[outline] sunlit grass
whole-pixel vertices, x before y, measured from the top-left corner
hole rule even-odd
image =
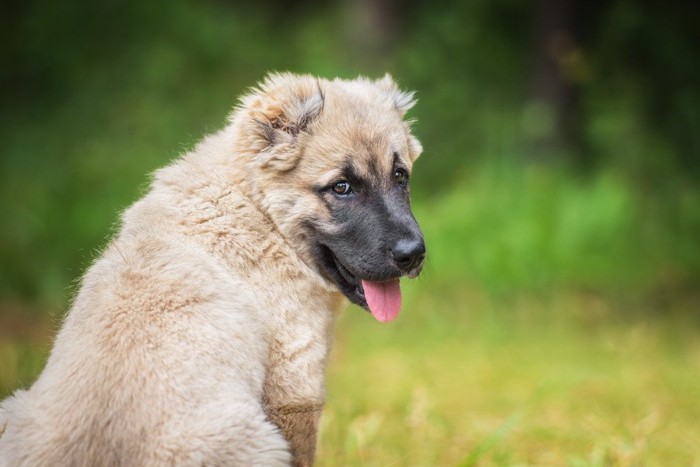
[[[547,304],[536,298],[497,304],[458,291],[446,297],[434,298],[427,292],[417,293],[397,323],[382,326],[357,309],[349,309],[340,322],[339,338],[329,369],[329,400],[323,421],[318,465],[384,466],[389,465],[696,465],[700,460],[697,442],[700,437],[700,343],[697,330],[666,319],[650,322],[637,316],[623,323],[606,304],[582,297],[560,297]]]
[[[594,297],[563,295],[545,300],[534,297],[499,302],[463,289],[437,295],[430,293],[435,278],[425,278],[405,286],[406,305],[397,322],[382,325],[354,306],[344,312],[337,330],[337,339],[328,370],[328,400],[322,421],[318,458],[318,466],[462,466],[479,465],[662,466],[699,465],[700,411],[700,334],[696,323],[672,313],[653,318],[621,309]],[[29,385],[38,373],[47,355],[49,341],[46,332],[43,339],[1,336],[0,341],[0,394]]]

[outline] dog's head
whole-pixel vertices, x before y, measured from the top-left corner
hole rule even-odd
[[[257,200],[306,260],[353,302],[370,310],[379,321],[388,321],[396,317],[401,301],[399,278],[403,276],[416,277],[421,271],[425,254],[423,235],[409,207],[409,182],[412,166],[422,150],[420,143],[410,132],[410,122],[404,120],[404,115],[414,104],[413,94],[400,91],[389,75],[377,81],[364,79],[331,81],[288,74],[270,75],[258,90],[243,99],[241,110],[247,112],[248,122],[246,137],[252,144],[251,156],[263,182],[255,189]]]

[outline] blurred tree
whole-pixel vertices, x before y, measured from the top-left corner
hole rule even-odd
[[[354,24],[351,28],[352,42],[362,48],[363,52],[367,54],[376,55],[387,53],[393,49],[398,31],[399,12],[397,8],[396,0],[349,0],[346,7],[348,12],[354,12],[350,16]]]
[[[691,183],[697,183],[700,170],[700,40],[700,7],[696,3],[679,0],[673,1],[648,0],[640,1],[618,0],[611,3],[603,22],[597,29],[593,48],[595,52],[598,72],[595,83],[596,91],[612,99],[620,95],[634,100],[646,131],[661,138],[671,149],[666,160],[650,161],[648,170],[666,175],[673,171],[674,175],[691,176]],[[632,164],[636,161],[624,161]]]
[[[590,40],[599,26],[601,15],[611,2],[606,0],[592,0],[585,2],[574,0],[538,0],[532,10],[531,47],[529,69],[529,105],[536,107],[532,117],[545,119],[541,133],[535,135],[531,157],[537,158],[550,157],[554,154],[571,154],[579,167],[591,167],[594,161],[591,154],[585,150],[583,135],[585,124],[581,109],[582,88],[590,78],[586,56],[590,51]]]
[[[550,154],[554,151],[571,148],[579,143],[579,138],[575,131],[573,116],[578,113],[579,93],[578,83],[573,80],[568,65],[577,50],[579,41],[572,26],[575,0],[537,0],[533,15],[532,62],[530,66],[531,80],[530,86],[531,104],[541,109],[532,116],[547,119],[547,124],[540,135],[535,135],[534,147],[532,153],[540,157],[544,154]]]

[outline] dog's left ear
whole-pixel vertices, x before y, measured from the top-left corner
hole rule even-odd
[[[243,103],[255,125],[255,137],[259,139],[256,145],[261,149],[257,156],[262,168],[268,167],[281,171],[289,171],[297,165],[299,153],[294,149],[300,134],[308,131],[308,127],[321,114],[324,103],[324,97],[321,85],[318,80],[310,76],[302,76],[286,73],[268,75],[256,92],[246,98]]]
[[[385,92],[391,104],[401,115],[403,117],[409,109],[410,109],[416,104],[415,93],[411,92],[401,91],[396,83],[388,72],[384,77],[376,81],[376,85]]]

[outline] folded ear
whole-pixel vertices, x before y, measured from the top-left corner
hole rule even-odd
[[[402,117],[406,114],[406,112],[416,104],[415,93],[402,91],[398,87],[398,86],[391,76],[387,73],[384,77],[375,82],[380,89],[385,92],[393,107],[400,113]]]
[[[284,171],[293,169],[298,161],[299,152],[295,150],[296,143],[300,134],[308,131],[308,125],[320,115],[324,104],[324,96],[319,82],[314,77],[285,74],[269,74],[258,89],[244,99],[243,104],[255,126],[255,136],[260,139],[257,145],[260,149],[259,161],[263,167],[269,167]]]

